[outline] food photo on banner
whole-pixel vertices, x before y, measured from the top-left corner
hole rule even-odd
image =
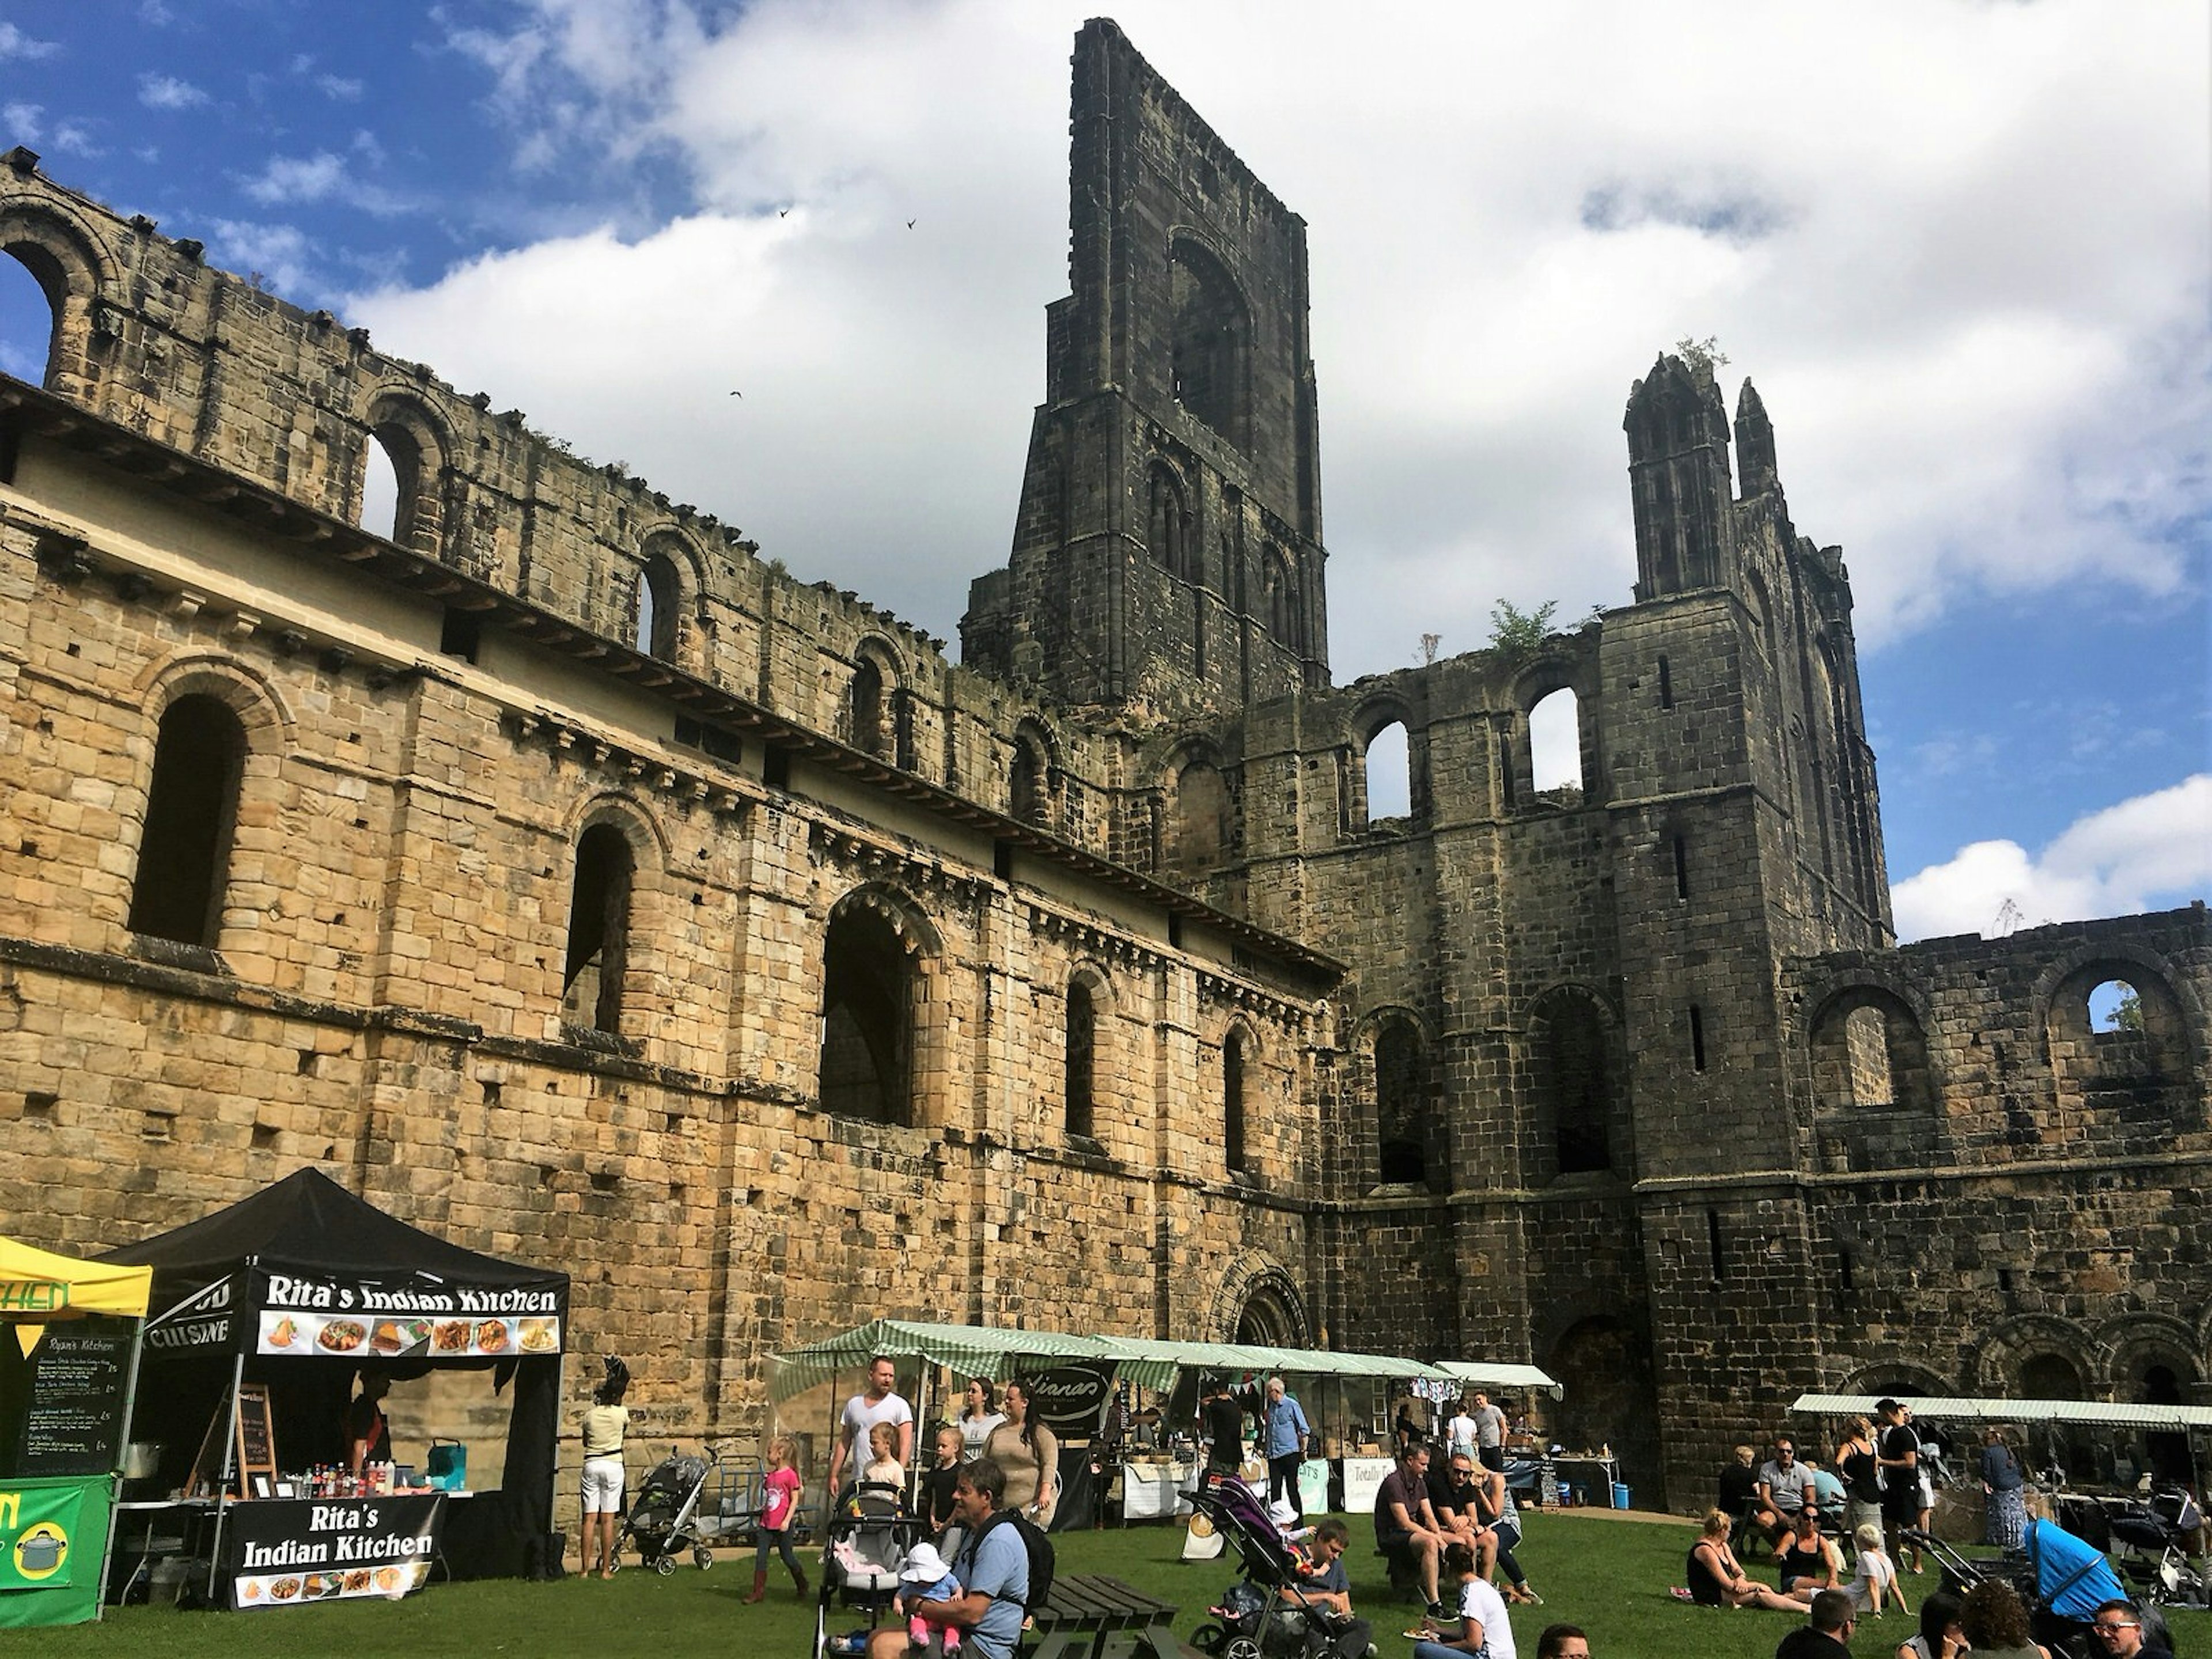
[[[127,1492],[118,1565],[178,1555],[191,1563],[190,1593],[236,1608],[270,1608],[331,1597],[404,1595],[432,1577],[537,1577],[558,1570],[551,1523],[560,1380],[569,1295],[567,1274],[485,1256],[405,1224],[313,1170],[304,1170],[230,1207],[107,1256],[152,1268],[152,1312],[145,1328],[145,1376],[131,1431],[150,1456]],[[495,1401],[507,1402],[502,1440]]]

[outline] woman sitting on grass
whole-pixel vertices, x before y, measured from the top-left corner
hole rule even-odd
[[[1734,1519],[1725,1511],[1717,1508],[1707,1514],[1698,1541],[1690,1551],[1686,1564],[1689,1600],[1704,1606],[1753,1607],[1802,1613],[1804,1604],[1750,1578],[1742,1570],[1728,1542]]]
[[[1471,1654],[1483,1659],[1516,1659],[1513,1635],[1504,1601],[1492,1584],[1480,1576],[1474,1551],[1465,1542],[1455,1540],[1445,1547],[1443,1567],[1459,1580],[1458,1603],[1459,1631],[1451,1634],[1425,1625],[1413,1650],[1412,1659],[1463,1659]]]

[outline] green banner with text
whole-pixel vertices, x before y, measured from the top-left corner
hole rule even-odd
[[[92,1480],[32,1480],[0,1483],[0,1628],[77,1623],[97,1616],[107,1522],[110,1480],[105,1475]]]

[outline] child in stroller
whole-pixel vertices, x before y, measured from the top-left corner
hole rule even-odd
[[[1296,1659],[1359,1659],[1368,1652],[1371,1634],[1365,1621],[1352,1618],[1340,1558],[1349,1535],[1342,1523],[1331,1519],[1315,1530],[1311,1554],[1303,1553],[1285,1539],[1256,1493],[1232,1473],[1208,1470],[1190,1499],[1238,1553],[1244,1574],[1209,1611],[1211,1620],[1194,1632],[1193,1642],[1214,1659],[1271,1659],[1275,1656],[1296,1656]]]
[[[833,1650],[828,1628],[830,1610],[838,1604],[866,1613],[872,1631],[899,1595],[901,1567],[926,1531],[926,1523],[908,1513],[899,1486],[861,1480],[836,1508],[825,1527],[822,1582],[817,1601],[814,1655],[817,1659]],[[836,1651],[857,1651],[865,1645],[865,1632],[861,1642],[849,1645],[842,1638]]]

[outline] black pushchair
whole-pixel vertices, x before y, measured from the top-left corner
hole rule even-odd
[[[674,1571],[677,1556],[688,1547],[703,1569],[712,1559],[694,1525],[710,1467],[705,1458],[673,1451],[646,1477],[627,1515],[614,1552],[617,1567],[623,1545],[635,1543],[642,1565],[666,1576]]]
[[[1208,1470],[1190,1498],[1193,1504],[1237,1551],[1243,1574],[1208,1611],[1211,1619],[1193,1632],[1192,1643],[1214,1659],[1273,1659],[1273,1656],[1296,1656],[1297,1659],[1336,1653],[1351,1624],[1332,1607],[1310,1599],[1304,1592],[1304,1559],[1283,1536],[1257,1495],[1236,1475]]]
[[[2191,1566],[2186,1546],[2189,1536],[2203,1526],[2203,1516],[2187,1490],[2167,1486],[2154,1492],[2147,1500],[2138,1500],[2114,1509],[2108,1516],[2113,1559],[2123,1577],[2135,1587],[2136,1600],[2147,1605],[2158,1603],[2200,1607],[2212,1604],[2205,1581]]]
[[[898,1486],[860,1481],[835,1506],[825,1527],[813,1650],[814,1659],[822,1659],[834,1649],[829,1626],[831,1609],[837,1605],[866,1613],[872,1632],[899,1593],[899,1571],[909,1550],[927,1534],[927,1523],[909,1514]],[[840,1638],[834,1650],[844,1652],[847,1638]]]

